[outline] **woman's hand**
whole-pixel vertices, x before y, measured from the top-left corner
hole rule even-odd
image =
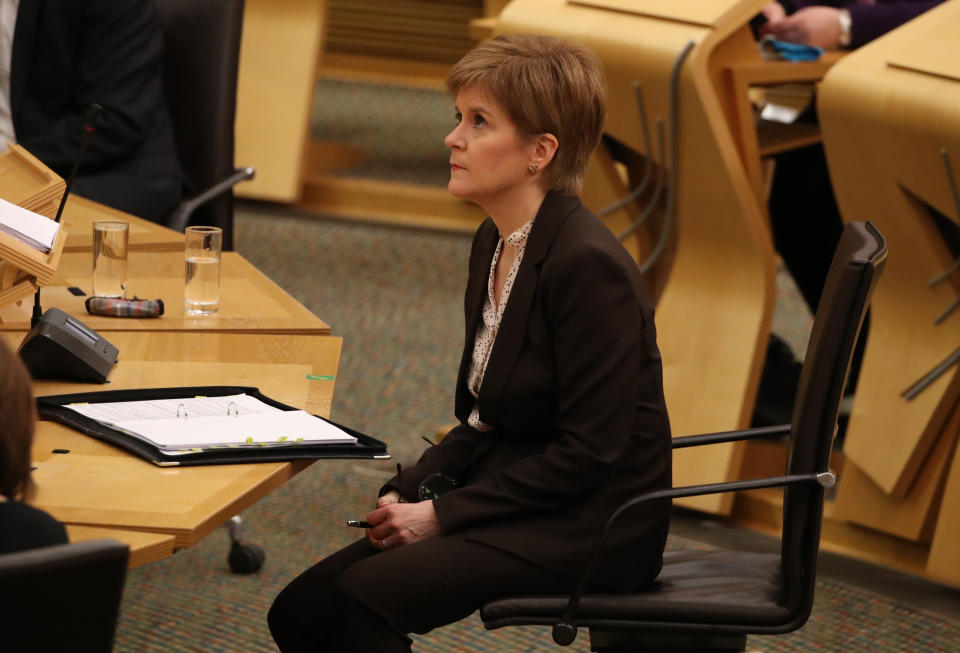
[[[392,504],[400,502],[400,496],[398,492],[392,490],[387,493],[383,495],[378,498],[376,504],[377,508],[379,508]]]
[[[368,515],[366,519],[373,527],[366,531],[367,538],[375,547],[384,550],[430,538],[443,532],[431,501],[423,501],[416,503],[402,503],[397,501],[379,507]]]
[[[771,2],[764,6],[761,12],[765,17],[769,23],[774,23],[786,17],[786,11],[782,5],[777,2]],[[763,28],[761,28],[762,33]]]
[[[779,40],[795,43],[817,46],[828,50],[840,48],[841,25],[838,8],[824,6],[809,6],[801,9],[791,15],[770,22],[761,27],[760,34],[771,34]]]

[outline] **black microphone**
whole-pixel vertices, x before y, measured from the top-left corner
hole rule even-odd
[[[66,182],[64,191],[54,221],[59,223],[74,179],[77,173],[83,154],[96,130],[96,126],[102,109],[101,105],[94,103],[88,108],[83,120],[81,141],[79,150],[70,174]],[[31,323],[31,327],[35,327],[42,317],[42,308],[40,302],[40,287],[36,290]]]

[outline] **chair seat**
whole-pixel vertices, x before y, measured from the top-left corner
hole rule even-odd
[[[621,622],[618,627],[628,627],[630,622],[643,622],[655,627],[673,624],[698,624],[736,632],[755,632],[790,622],[794,616],[781,602],[782,589],[779,554],[763,554],[716,550],[686,550],[665,553],[663,570],[653,584],[635,593],[586,594],[581,598],[575,621],[580,626],[608,626],[613,622]],[[568,604],[568,597],[561,595],[507,597],[488,603],[480,612],[487,628],[527,624],[549,625],[557,621]]]

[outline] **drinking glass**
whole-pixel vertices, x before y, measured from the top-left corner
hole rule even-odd
[[[128,243],[129,226],[127,222],[115,220],[97,220],[93,224],[92,294],[97,297],[124,298],[127,267]]]
[[[218,311],[220,296],[221,255],[222,247],[222,228],[209,226],[190,226],[185,230],[185,312],[190,315],[211,315]]]

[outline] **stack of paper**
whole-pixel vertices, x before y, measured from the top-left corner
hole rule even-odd
[[[59,229],[60,225],[51,219],[28,210],[0,198],[0,231],[7,234],[44,253],[50,252]]]
[[[302,411],[284,411],[244,394],[226,396],[87,404],[70,404],[66,407],[80,414],[120,430],[170,453],[228,447],[279,447],[297,444],[354,444],[356,439],[330,423]]]

